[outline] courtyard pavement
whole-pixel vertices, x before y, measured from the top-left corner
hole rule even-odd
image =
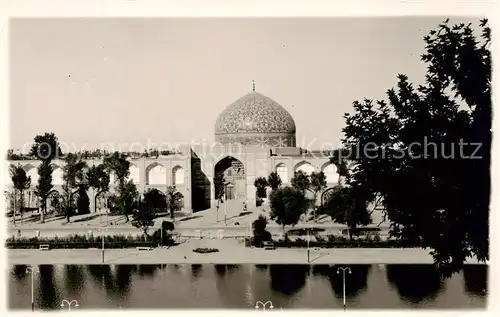
[[[244,247],[243,241],[233,239],[209,240],[190,239],[179,245],[168,248],[156,248],[150,251],[138,251],[134,249],[112,249],[104,251],[104,264],[308,264],[307,249],[280,248],[275,250],[268,250]],[[427,251],[419,248],[397,249],[385,249],[381,248],[375,249],[362,248],[348,249],[310,249],[310,264],[430,264],[434,262]],[[9,265],[72,264],[102,264],[102,250],[96,249],[58,249],[49,251],[16,249],[7,251]],[[217,248],[219,252],[207,254],[199,254],[191,251],[198,247]],[[467,264],[477,264],[478,262],[471,259]]]
[[[221,229],[225,237],[242,237],[250,235],[252,222],[262,213],[269,221],[267,228],[273,235],[282,235],[282,227],[270,219],[268,206],[256,207],[247,211],[243,211],[240,201],[227,201],[228,206],[220,208],[217,216],[216,207],[195,213],[188,213],[180,212],[176,213],[175,230],[184,236],[192,237],[199,236],[201,231],[202,236],[207,237],[218,235]],[[15,227],[10,219],[7,230],[7,236],[17,235],[19,229],[23,237],[34,237],[38,235],[41,237],[66,236],[73,234],[86,234],[90,231],[95,235],[100,235],[100,229],[107,223],[105,234],[110,235],[122,234],[127,235],[135,235],[142,234],[141,230],[134,227],[130,223],[124,223],[124,216],[110,216],[106,217],[104,213],[98,214],[72,216],[70,223],[66,223],[66,219],[49,219],[43,224],[36,222],[26,222],[21,225],[19,218]],[[323,234],[338,234],[345,226],[333,223],[329,217],[323,217],[314,222],[299,221],[295,228],[308,227],[327,228]],[[155,225],[149,230],[152,232],[161,226],[162,220],[171,221],[169,216],[155,218]],[[388,230],[387,225],[381,225],[382,235]],[[92,217],[92,219],[81,221],[87,217]]]

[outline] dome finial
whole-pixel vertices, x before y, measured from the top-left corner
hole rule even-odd
[[[256,81],[252,80],[253,88],[253,92],[255,92],[255,82]]]

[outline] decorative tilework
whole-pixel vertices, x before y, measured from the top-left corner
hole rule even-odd
[[[215,134],[254,133],[291,133],[295,134],[296,129],[294,120],[290,114],[283,107],[273,100],[256,92],[252,92],[244,96],[233,103],[222,112],[217,119],[215,127]]]
[[[216,135],[216,141],[226,145],[229,144],[254,145],[259,146],[263,148],[268,147],[294,147],[296,143],[295,140],[295,135],[293,134],[282,133],[277,135],[275,134],[271,136],[265,136],[265,133],[260,134],[256,134],[252,136],[246,135],[244,133],[240,134],[228,134]]]

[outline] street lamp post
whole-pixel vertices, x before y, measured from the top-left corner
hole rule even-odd
[[[107,227],[102,227],[98,230],[101,231],[101,235],[102,247],[101,251],[102,255],[102,262],[104,265],[104,260],[105,244],[104,231],[108,230],[107,229]]]
[[[34,311],[34,306],[35,308],[34,301],[34,277],[35,273],[39,272],[38,268],[36,268],[32,266],[29,267],[28,266],[26,272],[31,274],[31,308],[33,313]]]
[[[224,222],[225,226],[227,226],[227,193],[224,201]]]
[[[69,301],[65,299],[63,300],[62,300],[61,304],[61,308],[64,308],[66,303],[68,306],[68,310],[70,313],[71,309],[72,304],[75,304],[74,307],[79,307],[78,301],[77,300],[73,300]]]
[[[309,265],[310,262],[310,239],[309,228],[307,228],[307,261]]]
[[[262,307],[262,310],[265,311],[266,309],[267,304],[270,304],[269,308],[272,309],[274,309],[274,307],[271,301],[268,301],[264,303],[261,301],[257,301],[255,305],[255,309],[258,309]]]
[[[216,224],[218,224],[218,216],[219,210],[221,199],[220,197],[217,201],[216,210]]]
[[[346,271],[350,274],[352,273],[350,268],[348,267],[342,268],[344,267],[339,267],[337,270],[337,274],[340,274],[340,271],[342,271],[343,277],[343,302],[344,312],[346,309],[346,300],[345,283],[345,275]]]

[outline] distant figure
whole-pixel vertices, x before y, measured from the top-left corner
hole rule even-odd
[[[18,238],[21,238],[21,231],[19,230],[18,229],[17,234]]]
[[[247,211],[247,204],[245,201],[243,204],[243,211]]]

